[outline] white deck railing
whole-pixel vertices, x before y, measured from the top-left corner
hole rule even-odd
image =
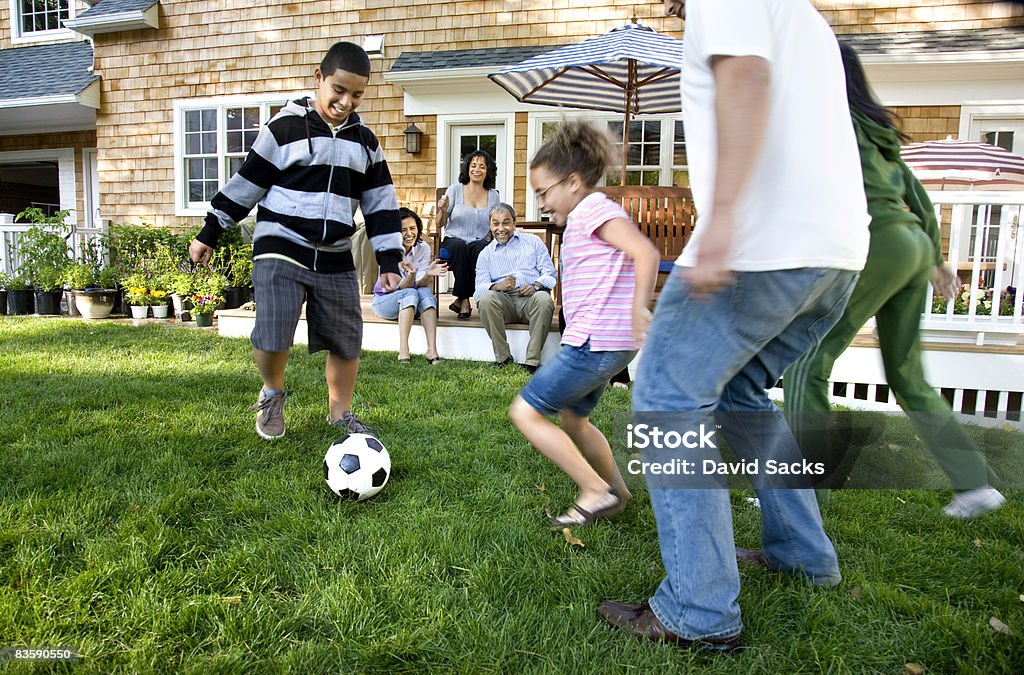
[[[922,319],[922,328],[926,339],[974,343],[980,345],[988,343],[1018,344],[1024,334],[1022,314],[1022,292],[1008,292],[1008,288],[1019,289],[1024,278],[1024,240],[1021,236],[1021,221],[1024,210],[1024,192],[986,191],[930,192],[945,237],[949,236],[946,259],[957,271],[963,285],[958,293],[961,297],[945,304],[944,311],[934,311],[935,298],[930,293]]]
[[[16,274],[21,263],[21,259],[17,252],[17,242],[21,235],[30,228],[30,224],[9,222],[0,219],[0,271],[10,274]],[[70,226],[70,233],[66,230],[59,233],[66,238],[68,244],[76,259],[79,259],[90,242],[101,237],[107,230],[103,227],[92,227]]]

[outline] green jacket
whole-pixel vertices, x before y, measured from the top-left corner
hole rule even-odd
[[[941,237],[933,206],[923,186],[900,157],[900,139],[896,129],[887,125],[881,125],[857,111],[851,111],[852,119],[859,147],[868,209],[872,219],[870,225],[872,231],[895,225],[919,227],[931,238],[935,249],[935,264],[942,264],[944,260],[941,245]]]

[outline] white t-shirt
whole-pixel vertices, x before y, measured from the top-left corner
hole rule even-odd
[[[835,35],[808,0],[687,0],[681,87],[690,179],[698,215],[697,229],[676,264],[693,266],[713,199],[716,156],[715,84],[709,62],[713,56],[759,56],[770,63],[770,111],[764,146],[737,206],[731,270],[762,271],[808,267],[824,267],[851,270],[862,270],[868,249],[868,215],[857,145],[845,94],[845,77]]]

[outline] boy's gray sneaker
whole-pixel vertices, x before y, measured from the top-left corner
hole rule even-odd
[[[374,429],[364,423],[350,411],[345,411],[340,418],[332,421],[330,415],[327,416],[327,421],[329,425],[345,433],[359,433],[375,435]]]
[[[267,397],[261,389],[258,402],[249,408],[257,412],[256,421],[256,430],[259,436],[268,440],[272,440],[282,437],[285,433],[284,408],[287,392],[281,390]]]

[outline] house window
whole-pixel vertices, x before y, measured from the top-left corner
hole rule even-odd
[[[179,102],[176,106],[176,143],[180,159],[176,167],[176,179],[180,196],[179,205],[182,209],[205,211],[213,197],[240,168],[257,137],[261,127],[284,106],[280,100],[262,102],[250,100],[235,102],[230,101],[205,104],[191,102]]]
[[[678,187],[689,187],[689,178],[685,136],[682,120],[674,120],[673,125],[672,152],[672,180],[671,185]]]
[[[676,116],[645,116],[630,121],[629,145],[626,161],[626,185],[639,185],[689,187],[686,140],[682,121]],[[624,120],[621,115],[597,114],[576,114],[573,118],[582,118],[607,125],[609,134],[616,143],[614,148],[615,158],[614,166],[608,171],[602,185],[620,185]],[[534,150],[549,139],[565,114],[561,114],[557,117],[544,113],[532,113],[536,122],[532,146]],[[528,200],[527,217],[536,217],[535,196],[532,203]]]
[[[70,0],[11,0],[11,7],[12,17],[17,17],[12,21],[13,39],[52,38],[55,31],[67,31],[63,25],[63,21],[73,17],[73,8]]]
[[[628,148],[626,159],[626,168],[625,181],[627,185],[661,185],[661,168],[662,120],[631,120],[629,125]],[[616,140],[616,157],[622,157],[624,121],[617,120],[607,122],[609,131]],[[621,178],[621,171],[611,171],[606,177],[606,185],[619,185]]]

